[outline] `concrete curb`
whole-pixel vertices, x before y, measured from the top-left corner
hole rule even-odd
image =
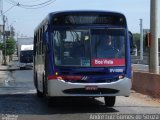
[[[155,74],[146,72],[135,71],[137,72],[133,72],[133,78],[132,89],[139,93],[140,93],[151,96],[155,98],[160,98],[160,76],[159,74]]]
[[[20,69],[18,68],[11,68],[7,69],[0,69],[0,71],[15,71]]]

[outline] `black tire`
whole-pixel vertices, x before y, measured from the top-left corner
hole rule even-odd
[[[37,73],[36,73],[34,78],[34,82],[36,89],[37,93],[37,97],[42,98],[43,97],[43,93],[38,90],[38,86]]]
[[[43,73],[43,94],[46,98],[47,90],[47,84],[46,81],[47,83],[45,75]]]
[[[108,97],[104,97],[105,105],[107,107],[113,107],[115,105],[116,97],[114,96],[106,96]]]
[[[38,87],[37,82],[37,73],[35,73],[33,80],[34,78],[34,85],[37,90],[37,85]]]

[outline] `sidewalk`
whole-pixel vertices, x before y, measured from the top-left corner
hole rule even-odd
[[[8,70],[9,66],[0,65],[0,87],[2,85],[5,79],[7,79],[9,72]]]
[[[11,62],[7,64],[9,65],[0,65],[0,71],[13,71],[19,69],[18,65],[16,64],[18,64],[17,61],[13,60],[14,61],[9,61]]]
[[[14,60],[12,61],[7,65],[1,65],[0,63],[0,87],[2,85],[5,79],[7,79],[8,75],[10,71],[18,70],[20,68],[18,67],[17,66],[17,61]]]
[[[9,69],[9,65],[0,65],[0,71],[7,71]]]

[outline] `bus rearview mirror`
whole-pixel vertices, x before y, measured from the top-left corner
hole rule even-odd
[[[128,34],[129,32],[129,37],[130,47],[130,51],[131,55],[137,56],[137,48],[135,40],[132,33],[129,31]]]

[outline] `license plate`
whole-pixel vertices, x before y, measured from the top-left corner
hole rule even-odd
[[[90,91],[94,91],[98,90],[98,87],[96,86],[87,86],[86,85],[85,90]]]

